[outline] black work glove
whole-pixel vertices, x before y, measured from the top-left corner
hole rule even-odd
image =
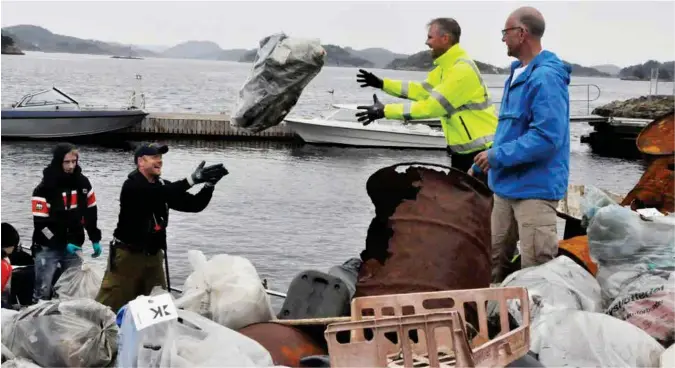
[[[359,73],[357,75],[357,83],[362,83],[361,86],[363,88],[369,86],[380,89],[384,88],[383,87],[383,80],[379,78],[373,74],[362,69],[359,69]]]
[[[205,185],[208,186],[214,186],[225,176],[229,174],[229,171],[223,167],[224,171],[218,173],[207,180]]]
[[[357,109],[366,111],[360,111],[355,114],[359,121],[365,126],[369,124],[373,121],[384,118],[384,105],[380,102],[375,94],[373,96],[374,104],[370,106],[357,106]]]
[[[210,182],[214,180],[218,180],[229,173],[224,167],[222,163],[221,164],[211,165],[207,167],[204,167],[206,161],[202,161],[195,171],[191,174],[191,178],[192,184],[197,184],[206,182]]]

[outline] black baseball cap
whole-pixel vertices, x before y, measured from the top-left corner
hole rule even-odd
[[[166,154],[169,149],[167,145],[158,143],[143,143],[136,149],[134,157],[134,162],[136,163],[139,157],[148,155],[151,156],[161,154]]]

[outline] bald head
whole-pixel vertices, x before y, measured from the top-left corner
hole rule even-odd
[[[534,38],[539,39],[544,35],[545,27],[545,23],[543,15],[536,9],[532,7],[522,7],[515,10],[509,17],[522,25]]]

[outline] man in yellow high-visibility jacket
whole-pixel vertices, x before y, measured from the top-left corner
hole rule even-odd
[[[450,154],[453,167],[466,172],[470,169],[477,154],[491,147],[498,120],[495,107],[491,102],[489,92],[476,65],[459,43],[461,32],[461,28],[455,20],[450,18],[437,18],[429,23],[428,38],[426,44],[430,47],[435,67],[424,82],[402,81],[387,79],[383,80],[364,70],[357,75],[357,82],[362,83],[361,87],[369,86],[381,89],[388,94],[413,100],[415,102],[382,105],[374,94],[374,105],[357,107],[363,110],[356,114],[358,120],[366,125],[375,120],[382,118],[404,120],[440,118]]]

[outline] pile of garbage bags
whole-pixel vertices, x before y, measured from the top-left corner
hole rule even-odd
[[[530,349],[544,366],[610,366],[614,367],[657,366],[673,352],[675,340],[675,215],[656,214],[647,216],[620,205],[596,188],[588,186],[582,202],[583,222],[587,231],[589,254],[598,267],[596,276],[564,254],[542,265],[519,270],[507,277],[500,286],[505,287],[511,286],[526,287],[530,298],[531,336]],[[516,301],[509,301],[508,312],[518,323],[522,324],[522,310]],[[491,314],[497,312],[492,307]]]
[[[319,39],[304,39],[289,37],[283,33],[279,33],[268,36],[261,40],[250,76],[240,90],[237,103],[231,118],[231,125],[256,133],[279,124],[297,103],[303,90],[320,71],[324,64],[325,51],[320,44]]]
[[[115,322],[115,314],[107,307],[93,300],[83,299],[42,301],[17,313],[10,313],[8,318],[4,316],[8,311],[3,309],[2,334],[2,344],[13,356],[28,360],[42,367],[97,367],[111,364],[117,352],[117,343],[118,327]]]

